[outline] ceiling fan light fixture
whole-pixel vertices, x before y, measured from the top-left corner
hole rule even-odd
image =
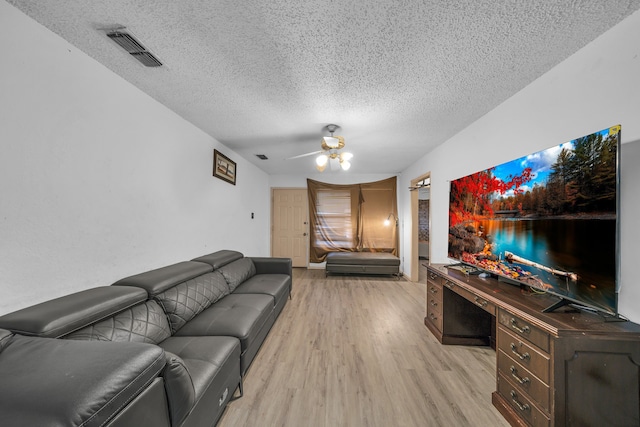
[[[328,161],[328,156],[327,156],[323,154],[316,158],[316,165],[319,167],[325,167]]]
[[[316,168],[319,172],[323,172],[329,165],[331,171],[336,171],[341,169],[345,171],[349,170],[351,166],[350,160],[354,157],[352,154],[346,152],[342,153],[339,151],[345,147],[344,137],[340,136],[334,136],[333,133],[338,127],[337,125],[326,125],[331,135],[322,138],[321,143],[322,150],[292,157],[289,159],[304,157],[321,153],[315,158]]]
[[[340,142],[339,138],[331,136],[327,136],[329,137],[323,137],[323,140],[326,145],[331,148],[338,148],[340,144]]]

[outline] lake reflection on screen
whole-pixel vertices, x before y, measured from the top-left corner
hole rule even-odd
[[[554,287],[554,291],[560,294],[569,296],[573,294],[593,304],[600,305],[603,298],[609,303],[613,305],[615,301],[615,279],[616,275],[615,254],[616,245],[615,232],[616,222],[612,219],[538,219],[520,220],[498,219],[477,221],[483,228],[487,238],[494,245],[491,252],[504,258],[505,250],[521,257],[549,267],[578,274],[578,281],[574,282],[565,278],[556,276],[530,266],[523,267]]]

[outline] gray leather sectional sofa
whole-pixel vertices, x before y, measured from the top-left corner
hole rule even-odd
[[[183,427],[215,425],[232,397],[242,396],[242,380],[267,335],[291,294],[291,259],[246,257],[238,252],[225,250],[122,279],[110,286],[93,288],[52,300],[0,317],[0,423],[4,426],[124,426]]]

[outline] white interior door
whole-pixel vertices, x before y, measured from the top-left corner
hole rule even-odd
[[[308,267],[308,250],[309,242],[307,189],[302,189],[273,189],[272,198],[272,256],[291,258],[293,267]]]

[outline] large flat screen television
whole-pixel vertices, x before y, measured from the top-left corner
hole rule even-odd
[[[619,211],[619,174],[620,126],[617,125],[452,181],[450,189],[448,257],[476,271],[490,273],[508,281],[559,297],[559,301],[543,311],[552,311],[563,305],[571,304],[617,316]]]

